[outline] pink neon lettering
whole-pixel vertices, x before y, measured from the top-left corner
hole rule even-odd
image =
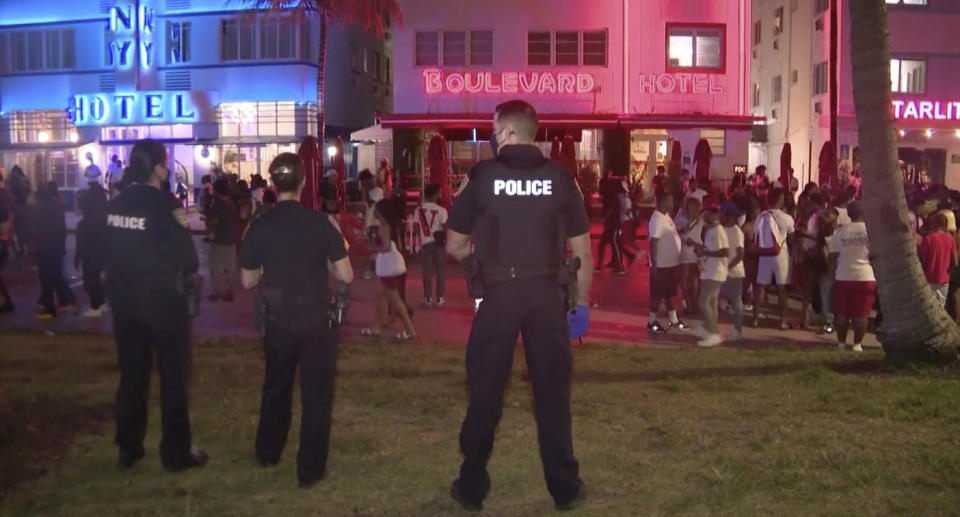
[[[653,74],[640,74],[638,78],[639,89],[641,93],[654,93],[654,89],[655,77]]]
[[[443,91],[443,81],[442,83],[443,74],[442,70],[435,68],[425,68],[422,73],[424,80],[426,93],[431,94],[439,93]]]
[[[588,93],[593,91],[595,87],[595,80],[593,76],[589,74],[577,74],[577,93]]]
[[[920,118],[925,119],[933,119],[933,106],[932,102],[926,101],[921,101],[919,104],[919,112]]]
[[[934,103],[934,118],[938,120],[943,120],[947,119],[947,115],[941,111],[941,102],[938,101]]]
[[[459,73],[451,73],[446,77],[445,84],[447,91],[451,93],[459,93],[463,91],[465,85],[463,75]]]
[[[681,93],[688,93],[688,85],[693,75],[686,73],[679,73],[676,74],[679,84]]]
[[[915,119],[918,118],[917,107],[914,101],[910,101],[906,103],[903,117],[904,119],[913,118]]]
[[[576,80],[574,74],[570,73],[558,73],[557,76],[557,88],[559,93],[571,93],[571,94],[575,92]]]
[[[662,93],[672,93],[676,89],[677,83],[676,79],[671,75],[663,74],[658,77],[656,83],[658,90]]]
[[[530,74],[530,78],[528,78],[528,74],[525,72],[521,72],[519,75],[520,85],[522,90],[526,93],[533,93],[537,87],[539,75],[539,72],[534,72]]]
[[[715,93],[719,94],[724,92],[724,87],[718,84],[717,83],[717,75],[710,75],[709,78],[710,89],[710,93]]]
[[[951,104],[953,107],[953,118],[957,120],[960,120],[960,102],[952,102]]]
[[[552,74],[547,73],[543,73],[540,78],[538,89],[539,93],[557,93],[557,84],[555,79]]]
[[[698,74],[693,77],[693,93],[698,94],[704,94],[708,93],[709,87],[708,82],[708,78],[702,74]]]
[[[491,72],[484,72],[485,82],[485,93],[501,93],[501,87],[499,84],[495,84]]]
[[[902,110],[903,109],[904,101],[900,100],[893,100],[892,103],[894,110],[894,116],[896,119],[900,119]]]
[[[501,74],[502,89],[504,93],[517,93],[518,89],[518,72],[505,72]]]
[[[483,88],[483,73],[476,73],[476,83],[472,82],[474,74],[467,72],[465,75],[465,88],[468,92],[472,93],[476,93],[480,92]]]

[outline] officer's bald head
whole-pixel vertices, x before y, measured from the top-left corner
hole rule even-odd
[[[515,136],[517,143],[533,143],[538,129],[538,124],[536,111],[532,105],[522,100],[512,100],[500,104],[496,107],[495,116],[495,131],[501,131],[506,127],[510,127]],[[504,136],[505,144],[509,137]]]
[[[269,170],[270,178],[278,193],[293,192],[298,192],[304,180],[304,176],[301,161],[298,155],[291,153],[283,153],[274,158],[270,165]]]

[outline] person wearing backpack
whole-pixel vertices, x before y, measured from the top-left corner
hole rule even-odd
[[[790,258],[787,242],[795,226],[794,218],[784,211],[785,194],[782,188],[772,188],[767,197],[768,209],[759,215],[754,225],[753,239],[755,244],[754,249],[759,258],[758,264],[756,289],[754,295],[754,313],[753,326],[758,327],[761,304],[765,301],[767,287],[776,286],[779,299],[780,329],[785,330],[791,328],[786,320],[787,300],[786,288],[790,280],[789,275]]]
[[[436,307],[442,307],[445,303],[444,295],[446,255],[445,247],[446,243],[445,227],[448,217],[448,211],[437,203],[441,190],[440,185],[431,184],[425,187],[423,202],[416,210],[416,216],[420,226],[422,242],[420,253],[424,292],[423,306],[430,307],[435,299]],[[436,281],[436,298],[430,297],[434,293],[432,286],[434,277]]]

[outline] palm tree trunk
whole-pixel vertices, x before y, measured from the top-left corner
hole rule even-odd
[[[944,364],[957,362],[960,331],[936,300],[924,277],[908,222],[906,200],[897,162],[897,143],[892,113],[889,63],[890,55],[885,0],[854,0],[849,2],[851,25],[851,54],[853,69],[853,90],[862,161],[863,181],[862,189],[864,213],[870,239],[870,250],[877,279],[883,318],[882,331],[877,334],[889,359],[899,361],[922,361]]]
[[[330,15],[329,9],[322,9],[320,13],[320,34],[318,54],[318,59],[317,82],[316,88],[317,92],[317,102],[318,144],[320,148],[320,154],[321,160],[326,161],[325,142],[325,70],[327,52],[327,37],[328,19]],[[320,173],[322,179],[323,172],[326,168],[324,164],[321,164]]]

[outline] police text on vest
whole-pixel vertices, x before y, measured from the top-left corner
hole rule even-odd
[[[142,217],[126,216],[111,214],[109,214],[107,218],[107,225],[117,228],[142,231],[146,229],[146,218]]]
[[[547,179],[545,180],[494,180],[494,194],[498,196],[502,194],[509,196],[552,196],[552,180]]]

